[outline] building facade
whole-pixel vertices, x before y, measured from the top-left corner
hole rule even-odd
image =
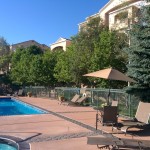
[[[25,48],[26,48],[30,46],[35,45],[38,47],[39,47],[43,50],[49,49],[49,47],[47,45],[43,44],[41,44],[33,40],[28,40],[30,41],[20,42],[22,43],[13,44],[10,46],[10,50],[14,51],[18,48],[22,48],[20,47]]]
[[[62,49],[62,50],[66,51],[66,48],[71,44],[71,40],[64,38],[60,37],[56,42],[51,44],[50,47],[51,50],[53,51],[58,49]]]
[[[104,24],[108,26],[110,30],[114,29],[115,30],[123,30],[129,27],[129,25],[136,21],[137,21],[138,17],[139,10],[144,4],[145,6],[145,1],[143,0],[110,0],[104,7],[100,9],[98,13],[87,18],[85,19],[87,20],[79,24],[79,31],[84,28],[89,19],[95,17],[99,17],[103,20]]]

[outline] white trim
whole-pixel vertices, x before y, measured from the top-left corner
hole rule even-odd
[[[107,4],[103,5],[105,6],[103,7],[99,10],[99,14],[110,4],[115,0],[110,0]]]
[[[109,14],[115,13],[123,10],[128,8],[132,6],[137,6],[137,4],[142,2],[144,1],[138,1],[138,2],[130,4],[131,5],[126,6],[111,12]],[[143,6],[143,5],[140,6],[139,4],[139,8]]]

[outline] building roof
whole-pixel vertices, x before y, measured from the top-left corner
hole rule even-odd
[[[43,44],[41,44],[37,42],[34,40],[29,40],[27,41],[21,42],[19,43],[13,44],[9,47],[13,50],[14,50],[18,47],[24,47],[24,48],[28,47],[32,45],[35,45],[41,48],[41,49],[45,49],[44,50],[49,48],[47,45]]]
[[[60,37],[57,41],[51,44],[52,45],[63,42],[68,41],[72,41],[69,39]]]

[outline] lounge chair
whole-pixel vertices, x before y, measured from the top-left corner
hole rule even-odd
[[[64,105],[80,105],[88,98],[83,96],[81,98],[80,95],[76,94],[72,99],[71,101],[67,102],[63,102]]]
[[[19,91],[14,93],[12,96],[16,97],[19,96],[23,96],[23,89],[19,89]]]
[[[83,96],[81,97],[74,103],[80,105],[81,104],[88,98],[85,96]]]
[[[80,105],[88,98],[85,96],[86,97],[82,96],[81,98],[79,94],[79,98],[78,96],[77,100],[72,100],[67,104],[70,105]]]
[[[115,129],[119,129],[124,132],[125,132],[125,135],[130,128],[135,128],[144,129],[150,125],[149,123],[150,115],[150,103],[139,102],[139,103],[136,113],[135,118],[131,120],[122,120],[122,123],[121,121],[120,126],[116,125],[118,126],[114,126],[113,125],[112,130]]]
[[[87,137],[87,144],[93,145],[97,145],[97,148],[102,149],[110,149],[108,150],[114,149],[118,149],[122,148],[126,149],[127,148],[134,149],[139,150],[137,149],[142,150],[142,149],[146,150],[149,150],[150,148],[150,142],[147,140],[140,140],[132,139],[118,138],[113,136],[109,136],[108,138],[108,136],[100,135],[101,136],[91,137]]]
[[[75,94],[73,98],[72,97],[71,101],[67,102],[66,101],[62,101],[60,104],[68,105],[76,103],[76,102],[80,97],[80,95],[79,94]]]
[[[18,96],[22,96],[23,94],[23,89],[19,89],[18,93],[17,94]]]

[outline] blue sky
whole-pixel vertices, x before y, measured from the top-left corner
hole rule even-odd
[[[2,36],[6,39],[9,44],[14,44],[25,41],[30,40],[34,40],[42,44],[50,45],[56,41],[60,37],[69,38],[77,34],[78,30],[78,24],[86,20],[85,18],[98,12],[109,0],[0,0],[0,36]]]

